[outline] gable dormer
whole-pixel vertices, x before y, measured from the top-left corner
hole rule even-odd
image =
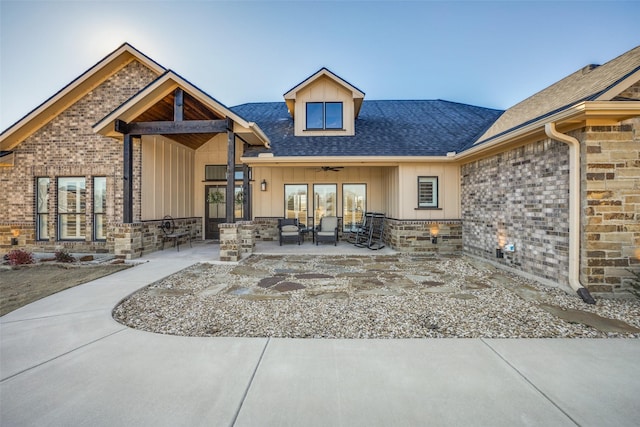
[[[330,71],[327,68],[323,68],[294,87],[284,95],[288,110],[294,121],[295,136],[355,136],[355,120],[359,113],[365,93]]]

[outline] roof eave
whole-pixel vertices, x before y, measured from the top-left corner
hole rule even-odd
[[[130,99],[103,118],[92,127],[93,132],[112,137],[120,137],[119,133],[115,132],[114,123],[117,118],[129,122],[139,115],[146,109],[153,105],[175,89],[179,87],[204,104],[222,116],[231,118],[236,126],[255,134],[263,147],[270,148],[270,140],[255,122],[249,122],[177,74],[169,70],[164,74]]]
[[[544,138],[544,125],[553,122],[559,124],[571,125],[575,127],[578,124],[599,120],[620,121],[635,117],[640,117],[640,101],[583,101],[568,108],[550,115],[546,115],[532,122],[489,140],[480,142],[468,149],[456,155],[456,160],[466,160],[490,152],[503,150],[512,145],[517,145],[535,136],[540,136]]]
[[[23,141],[87,93],[96,87],[116,72],[134,60],[138,61],[159,75],[166,70],[163,67],[127,43],[125,43],[101,60],[48,99],[0,134],[0,147],[4,150],[10,150]]]
[[[267,167],[288,166],[298,165],[299,166],[325,166],[330,163],[333,166],[395,166],[406,163],[432,163],[455,162],[455,155],[435,156],[274,156],[270,153],[266,153],[255,157],[241,157],[242,162],[252,166],[263,166]]]

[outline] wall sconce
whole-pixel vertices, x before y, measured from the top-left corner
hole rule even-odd
[[[431,238],[431,243],[433,244],[437,244],[437,240],[439,231],[439,228],[437,224],[435,225],[433,225],[430,230]]]
[[[13,229],[12,232],[13,237],[11,239],[11,245],[13,246],[18,245],[18,238],[20,234],[20,230],[18,229]]]
[[[265,179],[264,178],[261,182],[260,187],[262,192],[263,191],[267,191],[267,183]]]
[[[497,248],[496,251],[496,258],[503,259],[504,257],[504,253],[502,249],[501,248]]]

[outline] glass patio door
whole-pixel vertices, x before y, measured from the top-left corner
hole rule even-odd
[[[307,224],[308,208],[307,209],[308,193],[308,188],[306,184],[285,184],[285,218],[290,219],[297,219],[299,224]]]
[[[320,224],[320,219],[324,216],[337,216],[337,184],[314,184],[314,225],[316,226]]]
[[[366,209],[366,184],[343,184],[343,231],[349,230],[353,227],[362,222],[363,216]]]

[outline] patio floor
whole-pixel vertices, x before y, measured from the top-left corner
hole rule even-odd
[[[194,244],[194,248],[174,254],[181,257],[190,252],[194,262],[207,255],[203,261],[140,290],[114,311],[115,318],[128,326],[153,332],[192,336],[211,336],[315,338],[396,338],[465,337],[507,338],[640,336],[640,302],[602,299],[597,305],[588,306],[576,295],[545,286],[501,270],[483,261],[463,256],[396,252],[389,248],[374,251],[341,242],[337,245],[287,244],[281,246],[276,242],[258,242],[253,255],[237,263],[217,262],[217,244]],[[151,256],[171,256],[165,252]]]

